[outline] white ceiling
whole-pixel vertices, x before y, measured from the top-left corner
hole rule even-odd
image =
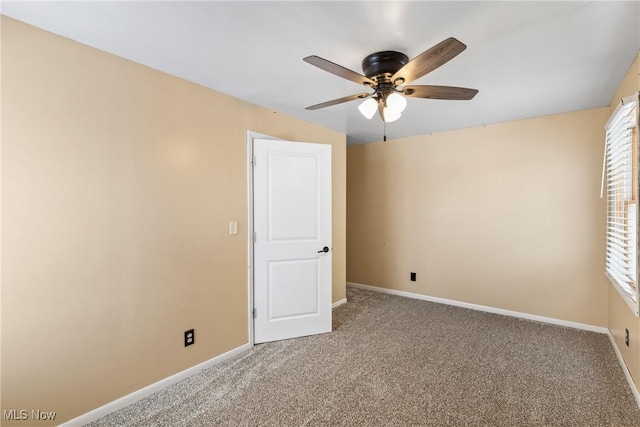
[[[245,100],[347,134],[349,144],[382,140],[383,124],[378,116],[369,121],[357,111],[357,101],[308,112],[304,107],[364,91],[363,87],[328,73],[302,61],[303,56],[317,55],[361,73],[361,59],[378,50],[398,50],[412,58],[450,35],[468,45],[467,50],[437,70],[413,83],[471,87],[480,91],[472,101],[410,99],[400,120],[386,125],[389,139],[607,106],[640,48],[640,1],[623,2],[606,1],[468,2],[372,2],[354,1],[332,2],[213,1],[61,2],[1,2],[2,14]]]

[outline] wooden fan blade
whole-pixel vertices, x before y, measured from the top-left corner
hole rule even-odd
[[[317,56],[313,55],[303,58],[304,61],[321,69],[338,76],[357,83],[371,86],[375,86],[375,82],[367,77],[363,75]]]
[[[398,84],[408,83],[417,79],[436,69],[452,59],[466,49],[466,45],[452,37],[437,44],[414,58],[400,69],[392,76],[391,81],[395,83],[399,79],[403,79],[403,82]]]
[[[368,93],[361,93],[359,94],[351,95],[346,97],[340,98],[318,104],[312,106],[306,107],[306,110],[316,110],[322,108],[331,106],[346,102],[352,101],[358,99],[365,99],[371,95]]]
[[[415,85],[413,86],[405,86],[403,90],[403,95],[410,97],[435,99],[454,100],[471,100],[478,92],[478,90],[468,88],[444,86],[422,85]]]

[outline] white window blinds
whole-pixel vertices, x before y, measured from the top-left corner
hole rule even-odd
[[[605,162],[606,173],[603,177],[603,184],[606,188],[607,202],[606,247],[606,274],[636,314],[638,314],[637,247],[638,228],[637,223],[638,180],[637,161],[638,153],[637,144],[638,116],[638,95],[623,99],[608,121],[606,127]]]

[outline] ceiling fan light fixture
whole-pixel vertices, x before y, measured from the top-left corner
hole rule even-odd
[[[358,108],[362,115],[368,119],[371,119],[375,114],[378,108],[377,103],[373,98],[369,98],[360,104]]]
[[[432,99],[455,100],[471,100],[479,90],[461,87],[425,85],[404,86],[441,67],[466,49],[466,45],[453,37],[449,37],[410,60],[405,54],[394,51],[382,51],[373,53],[364,58],[362,65],[364,75],[322,58],[314,55],[302,59],[308,63],[337,76],[365,86],[371,89],[374,93],[361,93],[340,98],[307,107],[306,110],[314,110],[359,99],[365,100],[357,108],[368,119],[373,118],[377,111],[384,123],[391,122],[399,119],[407,104],[406,97]]]
[[[401,116],[401,111],[391,108],[387,106],[388,107],[384,107],[383,112],[383,120],[388,123],[391,122],[398,120]]]
[[[407,104],[407,100],[403,96],[398,93],[394,92],[389,95],[386,100],[386,107],[392,109],[401,113],[405,109]]]

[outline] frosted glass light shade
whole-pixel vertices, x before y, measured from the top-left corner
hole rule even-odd
[[[384,121],[387,122],[391,122],[395,121],[401,117],[401,112],[395,109],[388,107],[384,107],[383,111]]]
[[[377,102],[372,98],[368,98],[368,99],[361,103],[358,108],[361,113],[368,119],[371,119],[375,114],[377,110]]]
[[[407,102],[403,96],[399,94],[394,92],[389,95],[386,100],[386,104],[387,108],[390,108],[400,113],[406,108]]]

